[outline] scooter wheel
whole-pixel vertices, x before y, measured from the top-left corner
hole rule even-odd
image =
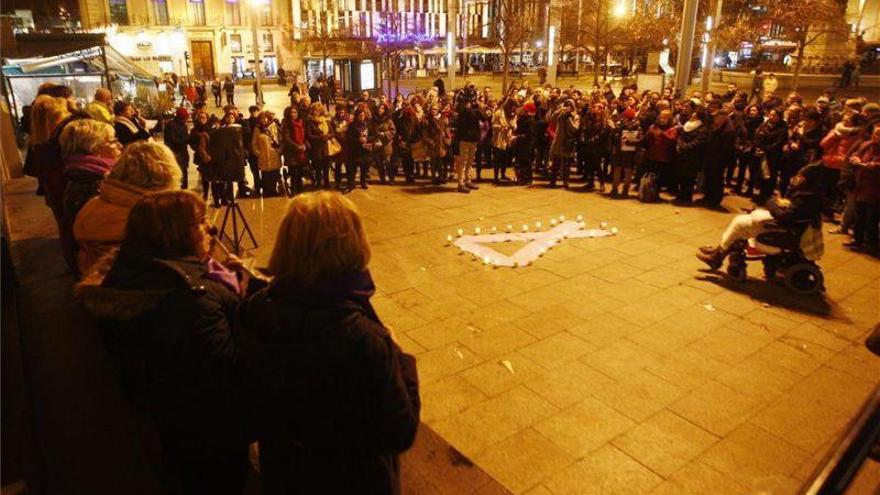
[[[812,294],[818,292],[824,285],[824,277],[819,267],[814,264],[808,263],[799,263],[792,266],[786,270],[784,282],[786,287],[794,292],[801,294]]]
[[[747,270],[745,265],[733,264],[728,264],[727,271],[728,276],[732,279],[738,282],[744,282],[747,278]]]
[[[775,262],[768,259],[764,259],[763,262],[764,276],[767,281],[772,281],[776,280],[777,276],[777,272],[778,268]]]

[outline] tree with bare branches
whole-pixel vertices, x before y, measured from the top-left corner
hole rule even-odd
[[[388,3],[389,10],[384,9],[379,12],[379,22],[376,26],[373,46],[374,50],[381,58],[383,66],[388,77],[388,93],[391,94],[391,87],[392,81],[395,89],[394,94],[399,93],[399,86],[401,59],[404,51],[410,49],[419,49],[424,45],[430,44],[434,39],[426,35],[419,35],[409,32],[405,23],[405,18],[402,12],[390,9],[392,4]]]
[[[538,12],[542,3],[537,0],[497,0],[495,4],[496,10],[495,16],[490,26],[492,38],[501,50],[503,68],[502,93],[506,93],[508,87],[510,59],[515,51],[522,48],[534,35],[535,28],[538,24]]]
[[[338,11],[337,0],[308,0],[316,5],[310,10],[315,12],[315,17],[308,19],[300,30],[301,38],[310,53],[316,53],[320,55],[322,72],[326,70],[325,64],[329,57],[338,53],[344,44],[344,40],[353,38],[353,33],[350,26],[344,24],[334,13]]]
[[[803,63],[805,49],[823,38],[827,40],[835,38],[842,39],[848,39],[849,31],[845,22],[845,5],[837,0],[764,0],[762,4],[766,10],[764,16],[780,28],[780,37],[795,44],[794,75],[793,88],[795,92],[799,85],[800,74]]]

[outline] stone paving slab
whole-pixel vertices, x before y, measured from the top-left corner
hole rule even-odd
[[[486,185],[469,195],[425,191],[423,186],[375,187],[349,195],[361,210],[373,245],[372,270],[379,290],[374,303],[383,321],[399,333],[403,347],[418,357],[426,424],[512,493],[711,493],[796,493],[880,378],[880,360],[865,350],[862,341],[880,318],[880,261],[842,249],[840,236],[826,236],[827,256],[821,261],[828,291],[823,297],[799,298],[782,287],[753,278],[739,285],[706,270],[694,256],[696,246],[715,242],[742,200],[727,198],[728,213],[661,204],[648,204],[571,191]],[[445,244],[446,235],[465,229],[547,224],[552,217],[583,214],[590,227],[605,221],[621,230],[615,238],[569,240],[525,269],[492,268]],[[254,253],[261,264],[266,260],[285,200],[241,202],[262,246]],[[863,476],[862,488],[880,484],[880,470],[875,463]],[[760,266],[750,266],[753,277],[760,273]]]

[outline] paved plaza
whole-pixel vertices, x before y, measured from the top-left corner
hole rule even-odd
[[[383,322],[394,329],[404,349],[417,356],[423,401],[422,422],[511,492],[534,494],[683,494],[794,493],[822,458],[880,378],[880,359],[870,354],[861,342],[880,317],[880,260],[844,250],[841,236],[826,236],[827,252],[821,263],[826,276],[827,296],[803,299],[755,277],[741,284],[707,272],[694,255],[696,245],[715,243],[741,199],[727,198],[728,213],[625,200],[572,191],[486,185],[468,196],[454,193],[451,186],[375,186],[349,195],[362,211],[373,247],[372,270],[379,291],[373,301]],[[514,228],[581,214],[590,227],[606,222],[620,231],[615,237],[566,240],[527,268],[493,268],[447,244],[446,237],[464,231]],[[245,200],[241,205],[259,241],[258,264],[265,264],[284,205],[283,199]],[[859,481],[865,494],[880,484],[880,468],[874,463]],[[501,244],[498,251],[510,255],[519,245]],[[751,276],[760,274],[760,266],[751,266]]]

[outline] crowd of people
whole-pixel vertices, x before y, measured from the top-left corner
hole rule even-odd
[[[115,100],[102,88],[85,108],[76,108],[70,88],[46,83],[29,109],[26,173],[34,176],[57,222],[65,259],[80,281],[77,296],[102,329],[128,399],[155,424],[161,443],[161,477],[181,493],[240,493],[247,475],[248,447],[257,448],[265,493],[321,492],[369,487],[368,493],[395,493],[399,488],[397,455],[412,444],[420,415],[415,359],[403,352],[370,305],[369,246],[356,206],[340,192],[367,187],[375,170],[380,184],[410,183],[428,180],[436,189],[451,181],[460,193],[471,193],[485,179],[497,184],[573,188],[625,199],[635,189],[641,201],[656,201],[665,190],[679,203],[719,208],[726,193],[751,197],[758,209],[734,220],[718,246],[704,247],[699,257],[715,268],[732,242],[751,235],[764,221],[836,220],[835,232],[852,234],[851,249],[876,251],[880,210],[880,105],[861,98],[836,99],[830,90],[810,104],[793,92],[784,101],[771,91],[748,95],[732,85],[724,94],[680,94],[671,87],[658,92],[595,86],[585,91],[516,83],[503,96],[469,85],[448,93],[441,85],[392,99],[363,92],[358,98],[314,101],[307,91],[290,91],[291,103],[281,116],[255,105],[244,116],[231,101],[213,116],[204,98],[180,107],[164,128],[162,144],[131,102]],[[235,195],[294,196],[281,223],[267,272],[255,273],[223,248],[207,218],[207,198],[220,207]],[[190,160],[198,169],[200,195],[187,190]]]
[[[222,116],[209,115],[205,105],[197,105],[190,134],[201,136],[193,149],[203,183],[210,183],[216,174],[229,183],[228,164],[221,159],[212,166],[198,150],[212,148],[214,139],[233,147],[219,128],[241,126],[242,153],[254,180],[255,195],[295,194],[307,188],[367,189],[372,175],[381,184],[412,184],[427,179],[435,187],[451,182],[458,192],[469,193],[485,180],[497,184],[575,187],[624,199],[634,192],[644,201],[655,201],[664,190],[679,204],[720,208],[725,194],[747,196],[759,207],[776,194],[787,195],[789,182],[799,169],[811,163],[821,163],[823,211],[827,220],[840,223],[834,233],[853,234],[851,248],[876,251],[880,176],[873,157],[872,130],[880,118],[880,105],[862,97],[837,99],[832,88],[810,103],[794,92],[781,99],[772,74],[746,92],[731,84],[723,94],[694,92],[684,95],[672,88],[641,92],[634,86],[624,87],[617,95],[610,85],[582,89],[531,85],[517,80],[504,95],[495,95],[489,87],[478,90],[473,84],[447,93],[440,80],[434,87],[393,98],[364,92],[358,97],[343,99],[331,97],[324,81],[318,79],[308,91],[295,83],[289,92],[290,104],[280,117],[253,105],[246,118],[232,105],[224,106]],[[187,113],[180,110],[173,138],[165,138],[182,159],[187,154],[183,133]],[[229,200],[230,190],[219,189],[212,199],[216,206]],[[234,178],[245,195],[252,193],[241,173]]]

